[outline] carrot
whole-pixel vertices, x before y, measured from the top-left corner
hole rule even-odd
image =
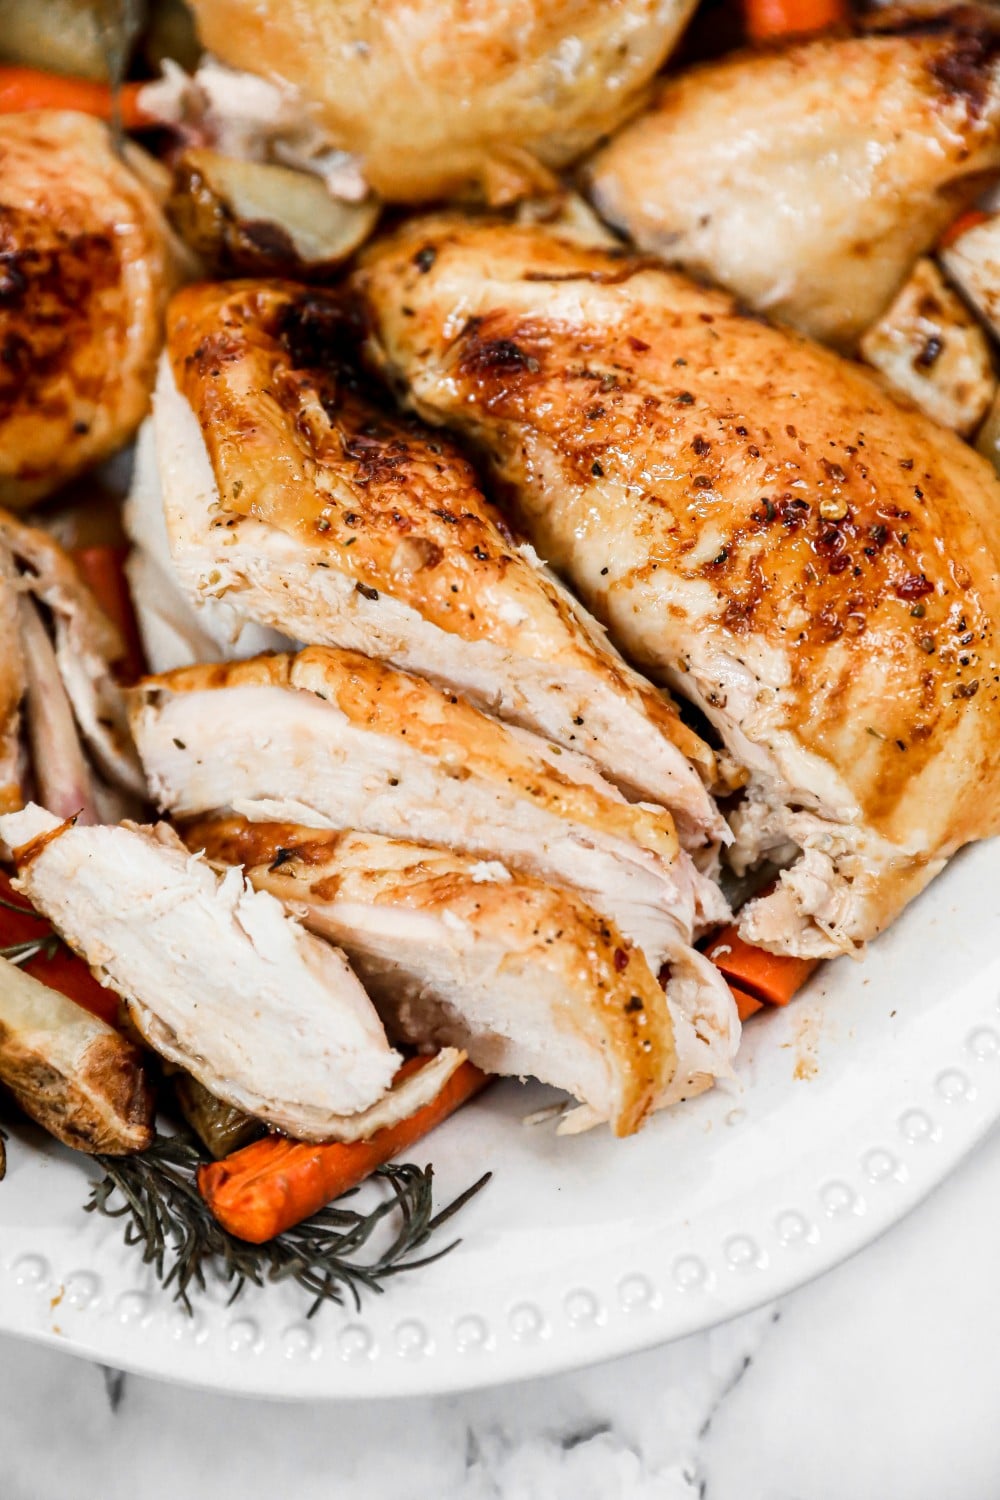
[[[943,232],[938,242],[937,249],[942,250],[950,246],[968,231],[976,227],[987,220],[991,216],[982,210],[972,208],[961,213]]]
[[[26,973],[75,1002],[91,1013],[112,1025],[116,1024],[118,1012],[117,996],[97,981],[84,961],[60,943],[48,957],[43,951],[19,965]],[[30,907],[23,896],[13,890],[8,874],[0,870],[0,914],[0,951],[19,944],[45,940],[51,933],[50,924]]]
[[[112,118],[112,91],[108,85],[51,73],[44,70],[18,66],[2,66],[0,70],[0,115],[38,109],[72,110],[108,120]],[[141,84],[129,83],[122,86],[117,97],[122,125],[131,130],[147,127],[153,123],[138,104]]]
[[[763,1008],[763,1002],[750,994],[734,983],[730,983],[729,986],[735,1002],[738,1015],[741,1022],[746,1020],[752,1015]]]
[[[123,678],[132,684],[143,674],[146,666],[134,610],[123,566],[129,548],[122,546],[91,545],[73,549],[72,556],[78,573],[91,590],[100,606],[120,631],[125,643],[125,652],[120,662]]]
[[[266,1242],[299,1223],[367,1178],[374,1170],[413,1145],[484,1087],[489,1077],[467,1061],[448,1078],[436,1098],[402,1122],[377,1132],[367,1142],[318,1144],[298,1142],[273,1135],[198,1169],[197,1183],[203,1199],[219,1223],[237,1238],[257,1244]],[[416,1058],[402,1064],[397,1080],[423,1067],[428,1059]]]
[[[848,23],[850,16],[850,7],[846,0],[744,0],[744,11],[747,34],[755,42],[771,41],[796,36],[802,36]]]
[[[705,947],[706,956],[714,962],[732,988],[762,1002],[784,1006],[790,1001],[818,966],[819,960],[771,954],[744,941],[733,926],[727,926],[718,932]]]

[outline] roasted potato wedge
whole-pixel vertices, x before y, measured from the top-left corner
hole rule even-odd
[[[923,257],[888,310],[866,333],[859,344],[863,359],[877,370],[892,388],[905,394],[937,421],[966,437],[976,432],[989,410],[998,387],[988,339],[982,328],[947,284],[934,261]]]
[[[0,959],[0,1078],[24,1112],[65,1145],[88,1154],[126,1155],[144,1150],[153,1140],[153,1101],[139,1051],[109,1025],[4,959]]]
[[[344,262],[372,232],[380,210],[372,199],[356,205],[333,199],[319,178],[282,166],[229,157],[205,148],[191,148],[179,160],[167,212],[178,232],[190,247],[220,273],[283,274],[303,279],[322,277]]]
[[[941,254],[941,261],[949,277],[996,335],[1000,338],[1000,214],[995,214],[961,234]]]
[[[40,68],[55,73],[106,82],[126,61],[145,9],[140,0],[42,0],[0,0],[0,61]]]

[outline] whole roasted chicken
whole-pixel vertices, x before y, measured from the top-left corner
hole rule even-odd
[[[747,790],[732,814],[734,864],[741,870],[767,859],[784,867],[775,888],[745,907],[741,930],[749,940],[778,951],[818,957],[853,949],[884,927],[962,844],[1000,829],[1000,653],[997,640],[1000,490],[993,470],[960,440],[886,395],[860,367],[742,311],[730,298],[643,259],[577,246],[544,229],[444,215],[414,221],[369,251],[353,282],[371,327],[370,354],[425,418],[459,428],[478,446],[543,557],[562,571],[633,659],[698,704],[749,773]]]

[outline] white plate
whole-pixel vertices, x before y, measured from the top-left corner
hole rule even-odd
[[[703,1328],[787,1291],[864,1246],[937,1184],[1000,1114],[1000,960],[994,940],[1000,908],[1000,847],[983,846],[962,857],[860,964],[843,961],[828,968],[803,999],[750,1023],[737,1089],[708,1096],[621,1143],[601,1134],[558,1140],[548,1126],[523,1127],[520,1116],[546,1099],[545,1090],[499,1085],[443,1128],[414,1156],[435,1162],[441,1201],[491,1167],[495,1180],[459,1219],[464,1242],[448,1259],[397,1281],[358,1312],[325,1309],[307,1325],[301,1296],[285,1286],[249,1293],[231,1309],[214,1293],[189,1320],[157,1288],[119,1239],[120,1227],[79,1212],[86,1188],[78,1157],[12,1140],[8,1178],[0,1187],[0,1328],[128,1369],[232,1391],[286,1397],[370,1397],[443,1391],[550,1373],[617,1355]]]

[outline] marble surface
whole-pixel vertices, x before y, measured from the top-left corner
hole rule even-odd
[[[382,1403],[280,1405],[209,1395],[107,1370],[15,1340],[0,1339],[0,1495],[3,1500],[146,1500],[269,1500],[294,1493],[296,1500],[701,1500],[994,1500],[1000,1492],[1000,1425],[996,1420],[996,1389],[1000,1376],[1000,1133],[998,1129],[928,1201],[877,1243],[811,1286],[728,1325],[664,1348],[569,1376],[462,1396]]]

